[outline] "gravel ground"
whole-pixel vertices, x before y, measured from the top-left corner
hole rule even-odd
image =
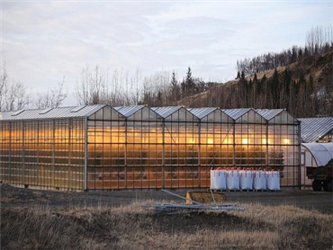
[[[152,200],[170,202],[170,201],[179,202],[183,202],[183,200],[165,193],[159,190],[136,190],[114,191],[100,191],[78,192],[51,191],[28,189],[13,187],[9,185],[3,184],[0,187],[0,200],[2,206],[18,206],[22,207],[41,206],[58,206],[62,207],[83,206],[118,206],[128,204],[137,201]],[[228,202],[250,203],[254,204],[271,205],[294,205],[301,208],[310,209],[315,209],[325,213],[329,213],[333,214],[333,192],[316,192],[308,190],[283,190],[280,192],[225,192]],[[186,192],[185,190],[172,191],[185,197]]]

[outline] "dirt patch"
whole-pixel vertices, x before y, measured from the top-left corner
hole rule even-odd
[[[163,200],[167,202],[184,202],[183,200],[160,191],[156,190],[136,190],[114,191],[71,192],[36,190],[30,189],[18,188],[7,185],[0,185],[0,201],[2,206],[19,207],[34,207],[38,206],[61,207],[69,208],[74,207],[95,207],[102,206],[115,207],[128,204],[135,202],[152,201]],[[306,209],[314,209],[323,212],[333,214],[333,192],[315,192],[308,190],[284,190],[280,192],[226,192],[224,193],[228,202],[234,202],[250,204],[259,204],[271,206],[290,205]],[[184,190],[173,191],[180,195],[185,196],[187,192]]]

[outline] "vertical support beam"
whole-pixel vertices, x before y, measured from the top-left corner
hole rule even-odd
[[[67,121],[68,121],[68,152],[69,152],[68,155],[69,156],[68,161],[68,177],[67,175],[68,181],[68,189],[73,188],[71,189],[75,188],[71,185],[71,172],[72,174],[71,167],[71,160],[72,156],[71,147],[71,131],[72,123],[72,119],[68,119]]]
[[[22,121],[22,128],[21,126],[22,132],[22,161],[23,173],[22,178],[23,176],[23,182],[19,184],[26,184],[25,182],[26,178],[25,173],[25,144],[24,146],[25,138],[25,123],[26,122]]]
[[[235,148],[236,144],[235,139],[235,129],[236,121],[234,121],[233,126],[233,166],[235,167],[236,166],[235,163]]]
[[[12,122],[9,122],[9,127],[10,125],[9,130],[10,131],[9,138],[9,183],[12,183],[11,175],[12,165]]]
[[[162,124],[162,174],[161,172],[162,176],[162,188],[165,188],[165,119],[163,119]]]
[[[301,144],[302,140],[301,135],[301,123],[302,122],[298,121],[298,144],[299,150],[298,154],[299,158],[299,166],[298,177],[298,181],[299,189],[301,189],[301,172],[302,168],[301,161]]]
[[[125,176],[125,189],[127,189],[127,117],[125,120],[125,156],[124,154],[125,160],[124,158],[125,164],[125,174],[124,172]]]
[[[88,190],[88,117],[85,117],[84,124],[84,144],[84,152],[85,156],[84,161],[84,189],[85,191]]]
[[[36,135],[37,141],[37,184],[36,182],[37,186],[39,186],[39,182],[40,176],[39,177],[40,170],[39,172],[40,168],[39,155],[40,155],[39,150],[40,150],[39,141],[40,141],[39,137],[40,131],[39,133],[40,126],[40,122],[41,121],[37,120],[37,137]]]
[[[268,130],[269,132],[268,128],[269,124],[267,120],[266,123],[266,171],[268,168],[268,151],[269,153],[268,148],[268,144],[269,146],[268,141],[268,137],[269,139],[268,134]]]
[[[199,120],[198,123],[198,185],[200,189],[201,187],[201,120]]]
[[[52,134],[53,132],[52,138],[53,136],[52,145],[52,178],[53,176],[52,181],[52,187],[55,187],[55,120],[53,120],[53,130]]]

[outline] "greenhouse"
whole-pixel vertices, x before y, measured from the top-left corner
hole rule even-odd
[[[100,190],[183,188],[208,188],[210,183],[210,170],[218,168],[239,169],[261,169],[281,171],[281,187],[299,188],[301,184],[300,157],[300,123],[284,109],[269,110],[241,109],[224,110],[217,108],[154,107],[140,106],[114,107],[106,105],[94,105],[92,106],[66,107],[41,110],[24,110],[0,113],[0,174],[2,182],[20,186],[74,190]]]
[[[298,118],[298,119],[301,123],[301,132],[302,142],[307,143],[311,143],[315,142],[320,143],[326,143],[333,142],[333,117],[316,117],[314,118]]]

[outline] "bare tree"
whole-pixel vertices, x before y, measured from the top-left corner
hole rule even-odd
[[[81,105],[85,105],[96,104],[100,103],[103,99],[102,94],[103,96],[103,88],[105,88],[105,76],[101,69],[98,65],[96,65],[92,73],[88,66],[82,70],[81,76],[81,80],[77,87],[76,96],[79,104]]]
[[[322,52],[323,48],[328,45],[329,46],[331,46],[333,42],[333,26],[329,26],[325,27],[321,26],[316,26],[318,27],[312,27],[310,31],[307,32],[306,39],[306,45],[312,55],[315,54]]]
[[[26,93],[26,89],[24,85],[20,82],[13,82],[8,89],[7,94],[5,97],[5,109],[6,111],[19,110],[25,108],[29,103],[30,99]]]
[[[138,104],[140,99],[140,89],[141,85],[142,77],[141,71],[139,67],[137,67],[135,71],[134,77],[132,77],[132,86],[133,84],[135,88],[133,96],[133,100],[134,104]]]
[[[5,103],[8,90],[9,85],[7,71],[6,72],[6,67],[5,63],[1,66],[0,73],[0,111],[4,111],[5,107]]]
[[[65,91],[64,90],[65,77],[63,77],[62,81],[58,83],[57,87],[53,88],[55,89],[47,90],[46,92],[38,93],[36,99],[35,106],[40,109],[49,108],[54,108],[59,107],[67,96],[67,92]]]

